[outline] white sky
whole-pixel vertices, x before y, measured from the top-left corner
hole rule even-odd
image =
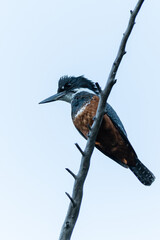
[[[0,239],[5,240],[45,240],[58,239],[59,233],[66,214],[69,202],[64,192],[72,193],[73,179],[65,170],[66,166],[76,173],[80,163],[80,154],[74,145],[76,141],[83,149],[86,142],[75,129],[71,121],[69,104],[60,102],[43,105],[37,105],[40,101],[56,92],[58,79],[65,74],[78,76],[83,74],[88,78],[98,82],[104,87],[111,66],[130,15],[129,11],[135,7],[136,0],[125,1],[87,0],[76,1],[52,0],[39,0],[17,1],[6,0],[0,2],[0,82],[1,86],[0,91],[1,112],[0,129]],[[111,94],[109,100],[110,104],[114,107],[124,124],[130,140],[140,159],[156,176],[156,182],[150,187],[143,186],[130,171],[123,168],[96,150],[93,155],[89,174],[85,186],[84,196],[80,215],[73,233],[72,240],[103,239],[117,240],[150,239],[159,239],[160,231],[160,154],[159,137],[160,129],[159,98],[160,81],[159,77],[160,61],[160,13],[160,0],[146,1],[136,21],[136,25],[127,45],[127,53],[124,58],[117,75],[118,81]]]

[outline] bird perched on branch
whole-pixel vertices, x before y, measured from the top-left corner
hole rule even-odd
[[[129,168],[144,185],[151,185],[155,178],[152,172],[140,162],[135,151],[134,150],[128,139],[127,134],[121,121],[116,113],[112,107],[107,103],[106,104],[105,113],[97,136],[95,144],[96,148],[100,150],[104,154],[112,159],[124,167]],[[82,135],[87,139],[91,126],[92,126],[98,105],[99,99],[99,91],[97,88],[96,84],[82,76],[76,77],[71,77],[65,76],[60,79],[58,85],[58,90],[56,94],[40,102],[40,104],[46,103],[59,100],[65,101],[71,104],[71,113],[73,122],[75,126]]]

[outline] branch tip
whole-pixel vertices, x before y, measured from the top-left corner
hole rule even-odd
[[[90,138],[90,133],[88,131],[87,137]]]
[[[114,79],[113,84],[113,85],[116,84],[117,80],[118,79]]]
[[[102,90],[98,82],[95,83],[95,84],[100,94],[102,91]]]
[[[96,120],[96,116],[94,116],[93,119],[94,122]]]
[[[84,156],[84,152],[83,151],[77,142],[76,144],[75,142],[75,145],[82,155],[83,156]]]
[[[66,168],[65,167],[66,171],[68,171],[74,179],[77,179],[77,177],[70,169]]]
[[[76,205],[76,204],[72,197],[66,192],[65,193],[70,200],[73,205],[74,208]]]
[[[88,124],[87,126],[90,131],[92,130],[91,126]]]

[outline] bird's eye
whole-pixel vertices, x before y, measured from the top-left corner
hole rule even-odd
[[[71,83],[67,83],[64,85],[64,89],[66,89],[70,87],[71,85]]]
[[[61,87],[61,91],[69,89],[71,85],[71,83],[66,83]]]
[[[58,92],[63,92],[61,91],[68,90],[70,88],[71,84],[72,83],[65,83],[63,86],[59,87]]]

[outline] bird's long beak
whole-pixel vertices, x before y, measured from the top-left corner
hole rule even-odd
[[[38,104],[41,104],[48,103],[54,101],[60,100],[64,95],[65,97],[66,92],[64,91],[62,92],[60,92],[56,94],[51,96],[51,97],[45,99]]]

